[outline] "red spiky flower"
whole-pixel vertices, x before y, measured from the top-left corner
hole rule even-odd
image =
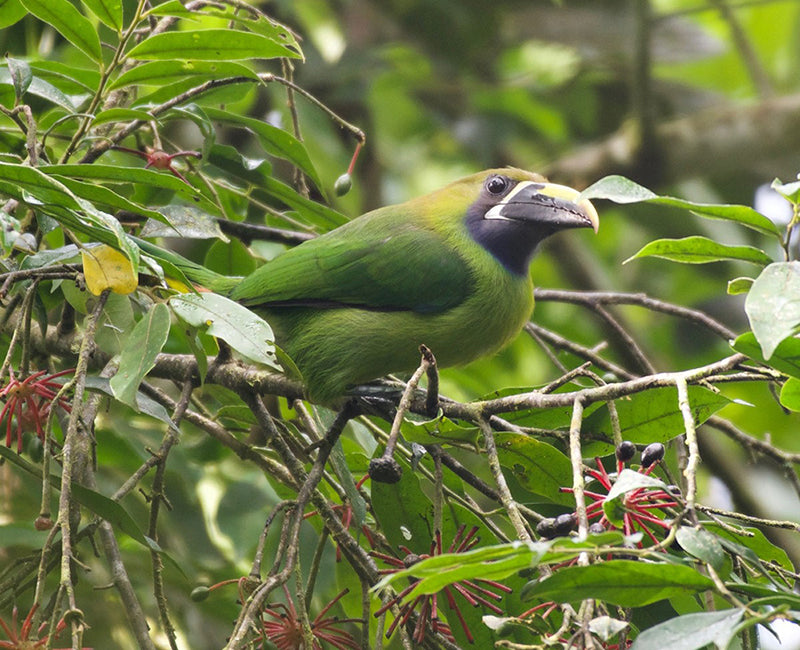
[[[625,535],[631,535],[639,529],[656,544],[660,543],[653,531],[659,528],[668,531],[672,522],[663,518],[663,512],[679,505],[676,499],[676,493],[657,487],[640,487],[627,493],[620,499],[623,507],[622,518],[622,530]],[[606,493],[585,490],[584,495],[593,501],[586,508],[589,521],[597,520],[592,526],[598,529],[613,529],[617,528],[606,516],[603,506],[615,480],[605,469],[599,458],[595,458],[597,469],[588,469],[587,473],[592,477],[605,489]],[[649,475],[664,456],[664,446],[660,443],[652,443],[642,453],[639,473]],[[633,447],[631,443],[622,443],[617,450],[617,474],[622,471],[626,463],[632,456],[627,447]],[[560,488],[565,492],[572,492],[572,488]],[[644,545],[639,541],[639,548]]]
[[[39,627],[36,633],[37,639],[31,638],[33,617],[39,605],[35,603],[22,623],[21,627],[18,627],[18,610],[16,606],[12,609],[12,618],[10,627],[0,616],[0,626],[9,640],[0,640],[0,649],[17,650],[31,650],[44,647],[50,639],[50,635],[41,636],[48,625],[48,621],[43,622]],[[56,638],[66,627],[66,624],[62,618],[57,624],[52,638]],[[91,648],[86,648],[82,650],[91,650]]]
[[[288,590],[284,584],[283,589],[286,599],[286,604],[280,603],[265,606],[262,613],[262,628],[264,637],[272,643],[280,650],[293,650],[303,647],[304,638],[302,624]],[[349,591],[345,589],[323,608],[310,624],[313,643],[311,650],[322,650],[324,642],[339,650],[360,650],[361,646],[350,633],[337,628],[344,623],[361,623],[361,619],[350,618],[342,619],[325,615]]]
[[[456,641],[449,626],[439,619],[438,603],[440,594],[443,594],[448,603],[450,610],[454,611],[468,640],[472,643],[474,639],[454,595],[458,594],[472,606],[482,605],[496,614],[503,614],[503,610],[488,599],[499,601],[504,597],[492,589],[508,593],[513,590],[500,582],[478,578],[474,580],[464,580],[452,583],[437,593],[420,595],[412,601],[400,606],[400,615],[396,617],[386,632],[388,639],[399,624],[406,625],[416,612],[416,622],[413,628],[412,641],[421,644],[428,629],[441,634],[451,641]],[[429,554],[416,555],[404,546],[399,547],[406,555],[401,559],[373,551],[371,555],[382,560],[395,568],[378,571],[382,575],[392,574],[408,568],[421,560],[444,553],[462,553],[468,551],[481,541],[476,535],[478,527],[474,526],[464,535],[465,525],[460,525],[448,550],[443,552],[441,533],[437,531]],[[395,605],[399,605],[402,601],[413,589],[417,582],[412,580],[411,584],[386,603],[375,614],[376,618]]]
[[[58,391],[62,389],[63,385],[53,380],[74,372],[74,368],[48,375],[46,370],[36,372],[21,381],[16,378],[12,368],[9,368],[9,382],[0,392],[0,400],[4,400],[5,404],[0,414],[0,423],[6,418],[6,446],[10,447],[14,431],[12,420],[16,418],[17,451],[21,454],[23,434],[31,425],[40,439],[44,441],[45,434],[43,425],[47,418]],[[63,398],[58,398],[58,405],[66,411],[70,412],[69,403]]]

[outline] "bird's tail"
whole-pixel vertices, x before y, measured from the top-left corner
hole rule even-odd
[[[186,280],[218,293],[227,294],[241,281],[240,277],[226,276],[215,272],[180,255],[137,237],[131,237],[143,254],[153,258],[160,263],[166,275],[179,282]]]

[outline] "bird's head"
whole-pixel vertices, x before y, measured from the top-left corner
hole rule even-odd
[[[538,174],[512,168],[485,170],[449,185],[449,195],[458,194],[466,207],[464,222],[472,239],[488,251],[510,272],[520,275],[527,274],[530,260],[537,247],[545,238],[563,229],[590,227],[597,231],[599,214],[588,200],[579,200],[579,192],[569,187],[550,183]]]

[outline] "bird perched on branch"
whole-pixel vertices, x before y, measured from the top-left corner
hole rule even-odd
[[[432,350],[440,367],[460,365],[496,351],[515,337],[533,312],[533,289],[528,266],[539,243],[559,230],[598,226],[598,215],[589,200],[580,201],[577,190],[546,182],[542,176],[515,168],[489,170],[466,177],[421,198],[371,211],[330,232],[286,251],[243,279],[197,277],[197,266],[177,263],[191,280],[198,280],[261,314],[274,329],[277,343],[292,359],[302,373],[311,399],[327,402],[343,394],[347,387],[396,372],[413,370],[419,363],[420,343]]]

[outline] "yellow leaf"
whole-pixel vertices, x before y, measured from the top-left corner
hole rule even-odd
[[[81,251],[84,274],[87,287],[92,294],[99,295],[106,289],[111,289],[114,293],[123,294],[130,294],[138,287],[138,276],[134,273],[131,261],[121,252],[105,244]]]

